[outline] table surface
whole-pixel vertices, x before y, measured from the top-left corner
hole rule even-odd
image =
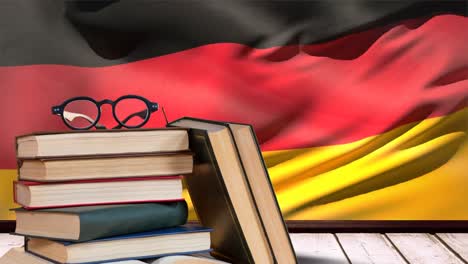
[[[339,233],[335,234],[325,233],[301,233],[297,234],[291,234],[291,239],[297,255],[299,264],[310,264],[314,263],[331,264],[351,263],[354,264],[375,263],[382,264],[386,263],[393,264],[403,263],[420,264],[449,264],[468,263],[468,233],[440,233],[436,234],[416,233],[388,233],[384,234],[374,233]],[[17,247],[22,246],[24,238],[7,234],[0,234],[0,256],[13,247]]]

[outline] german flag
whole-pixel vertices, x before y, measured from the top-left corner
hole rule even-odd
[[[67,129],[60,120],[50,114],[50,107],[70,97],[86,95],[98,99],[115,99],[124,94],[139,94],[164,106],[170,120],[186,116],[254,124],[283,213],[287,219],[318,220],[468,220],[468,176],[468,22],[466,1],[240,1],[236,0],[114,1],[50,1],[0,0],[0,151],[0,219],[12,219],[12,181],[16,176],[14,136],[35,131]],[[165,126],[162,116],[155,115],[146,127]],[[112,124],[111,110],[106,108],[103,123]]]

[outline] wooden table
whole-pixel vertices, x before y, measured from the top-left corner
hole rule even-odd
[[[422,264],[449,264],[468,263],[468,233],[463,234],[459,233],[443,233],[437,234],[415,233],[389,233],[385,234],[373,233],[347,233],[339,234],[320,233],[316,234],[306,233],[290,234],[300,264],[332,264],[351,263],[356,264],[373,263],[382,264],[386,263],[393,264],[403,263]],[[0,255],[4,254],[9,248],[22,245],[22,237],[18,237],[5,234],[0,234]]]
[[[437,234],[415,233],[390,233],[384,234],[372,233],[314,234],[309,234],[291,234],[291,238],[297,254],[300,263],[322,263],[326,264],[351,263],[355,264],[366,263],[383,263],[396,264],[400,263],[425,264],[438,264],[467,263],[468,257],[468,234],[451,234],[445,233]]]

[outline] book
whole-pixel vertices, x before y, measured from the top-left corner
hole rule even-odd
[[[201,252],[205,252],[210,250],[210,233],[213,229],[202,227],[191,227],[181,226],[172,228],[154,230],[149,232],[137,233],[100,239],[81,243],[76,243],[50,240],[41,238],[27,238],[25,244],[26,251],[56,263],[101,263],[107,261],[118,261],[132,259],[144,259],[177,254],[189,254]]]
[[[210,258],[199,257],[189,256],[166,256],[168,257],[163,257],[148,263],[155,264],[229,264],[226,262]]]
[[[69,207],[91,205],[118,204],[132,203],[159,202],[179,201],[183,200],[182,193],[182,176],[159,176],[155,177],[124,178],[99,180],[86,180],[62,182],[46,183],[23,181],[14,181],[14,201],[27,209],[33,209],[63,207]]]
[[[129,204],[76,207],[45,209],[30,211],[21,208],[15,209],[16,215],[16,228],[15,233],[21,235],[79,242],[125,234],[143,232],[163,228],[178,226],[186,223],[188,213],[186,201],[179,202],[161,203]]]
[[[244,166],[245,174],[250,184],[250,189],[254,198],[264,229],[277,263],[296,263],[296,255],[285,223],[267,170],[253,127],[249,124],[233,123],[223,123],[230,128],[236,147],[237,147],[241,162]]]
[[[192,173],[193,159],[191,152],[183,153],[157,153],[104,155],[98,156],[59,157],[28,159],[20,160],[18,166],[20,180],[38,181],[43,182],[64,181],[90,179],[120,178],[127,177],[137,177],[166,175],[178,175]]]
[[[183,129],[173,129],[163,128],[161,129],[104,130],[82,131],[50,132],[43,132],[19,136],[16,138],[17,148],[17,158],[24,158],[51,157],[62,156],[77,156],[132,153],[167,152],[181,151],[188,150],[188,143],[187,132]]]
[[[36,256],[27,252],[22,248],[14,248],[10,249],[7,253],[0,258],[0,264],[49,264],[54,263]],[[128,261],[107,262],[105,263],[112,264],[144,264],[144,262],[137,260],[126,260]]]
[[[236,132],[237,141],[230,124],[186,117],[172,122],[167,125],[189,128],[189,141],[190,147],[195,153],[193,174],[186,177],[187,186],[196,212],[201,223],[206,226],[214,228],[212,235],[213,256],[232,262],[253,263],[296,263],[297,261],[280,211],[254,134],[252,129],[247,134],[243,128]],[[243,144],[240,152],[238,144]],[[251,162],[245,167],[244,162]],[[271,241],[279,238],[279,242]],[[248,137],[242,140],[238,137]],[[211,186],[208,191],[206,186]]]

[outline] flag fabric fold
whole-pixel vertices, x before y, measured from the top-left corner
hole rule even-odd
[[[60,120],[50,114],[50,107],[72,96],[86,95],[97,98],[116,98],[124,94],[139,94],[163,105],[170,120],[186,116],[253,124],[282,210],[286,219],[317,220],[325,219],[400,220],[468,220],[468,210],[464,209],[468,179],[466,172],[468,117],[468,68],[466,3],[462,1],[351,1],[344,3],[329,1],[280,2],[262,1],[227,1],[222,5],[214,1],[44,1],[31,3],[26,1],[2,1],[0,5],[0,83],[2,87],[0,125],[2,155],[0,159],[0,219],[12,218],[7,208],[13,207],[9,192],[15,172],[14,136],[35,131],[66,129]],[[148,122],[148,127],[164,126],[164,117],[156,115]],[[112,123],[111,110],[104,108],[103,123]]]

